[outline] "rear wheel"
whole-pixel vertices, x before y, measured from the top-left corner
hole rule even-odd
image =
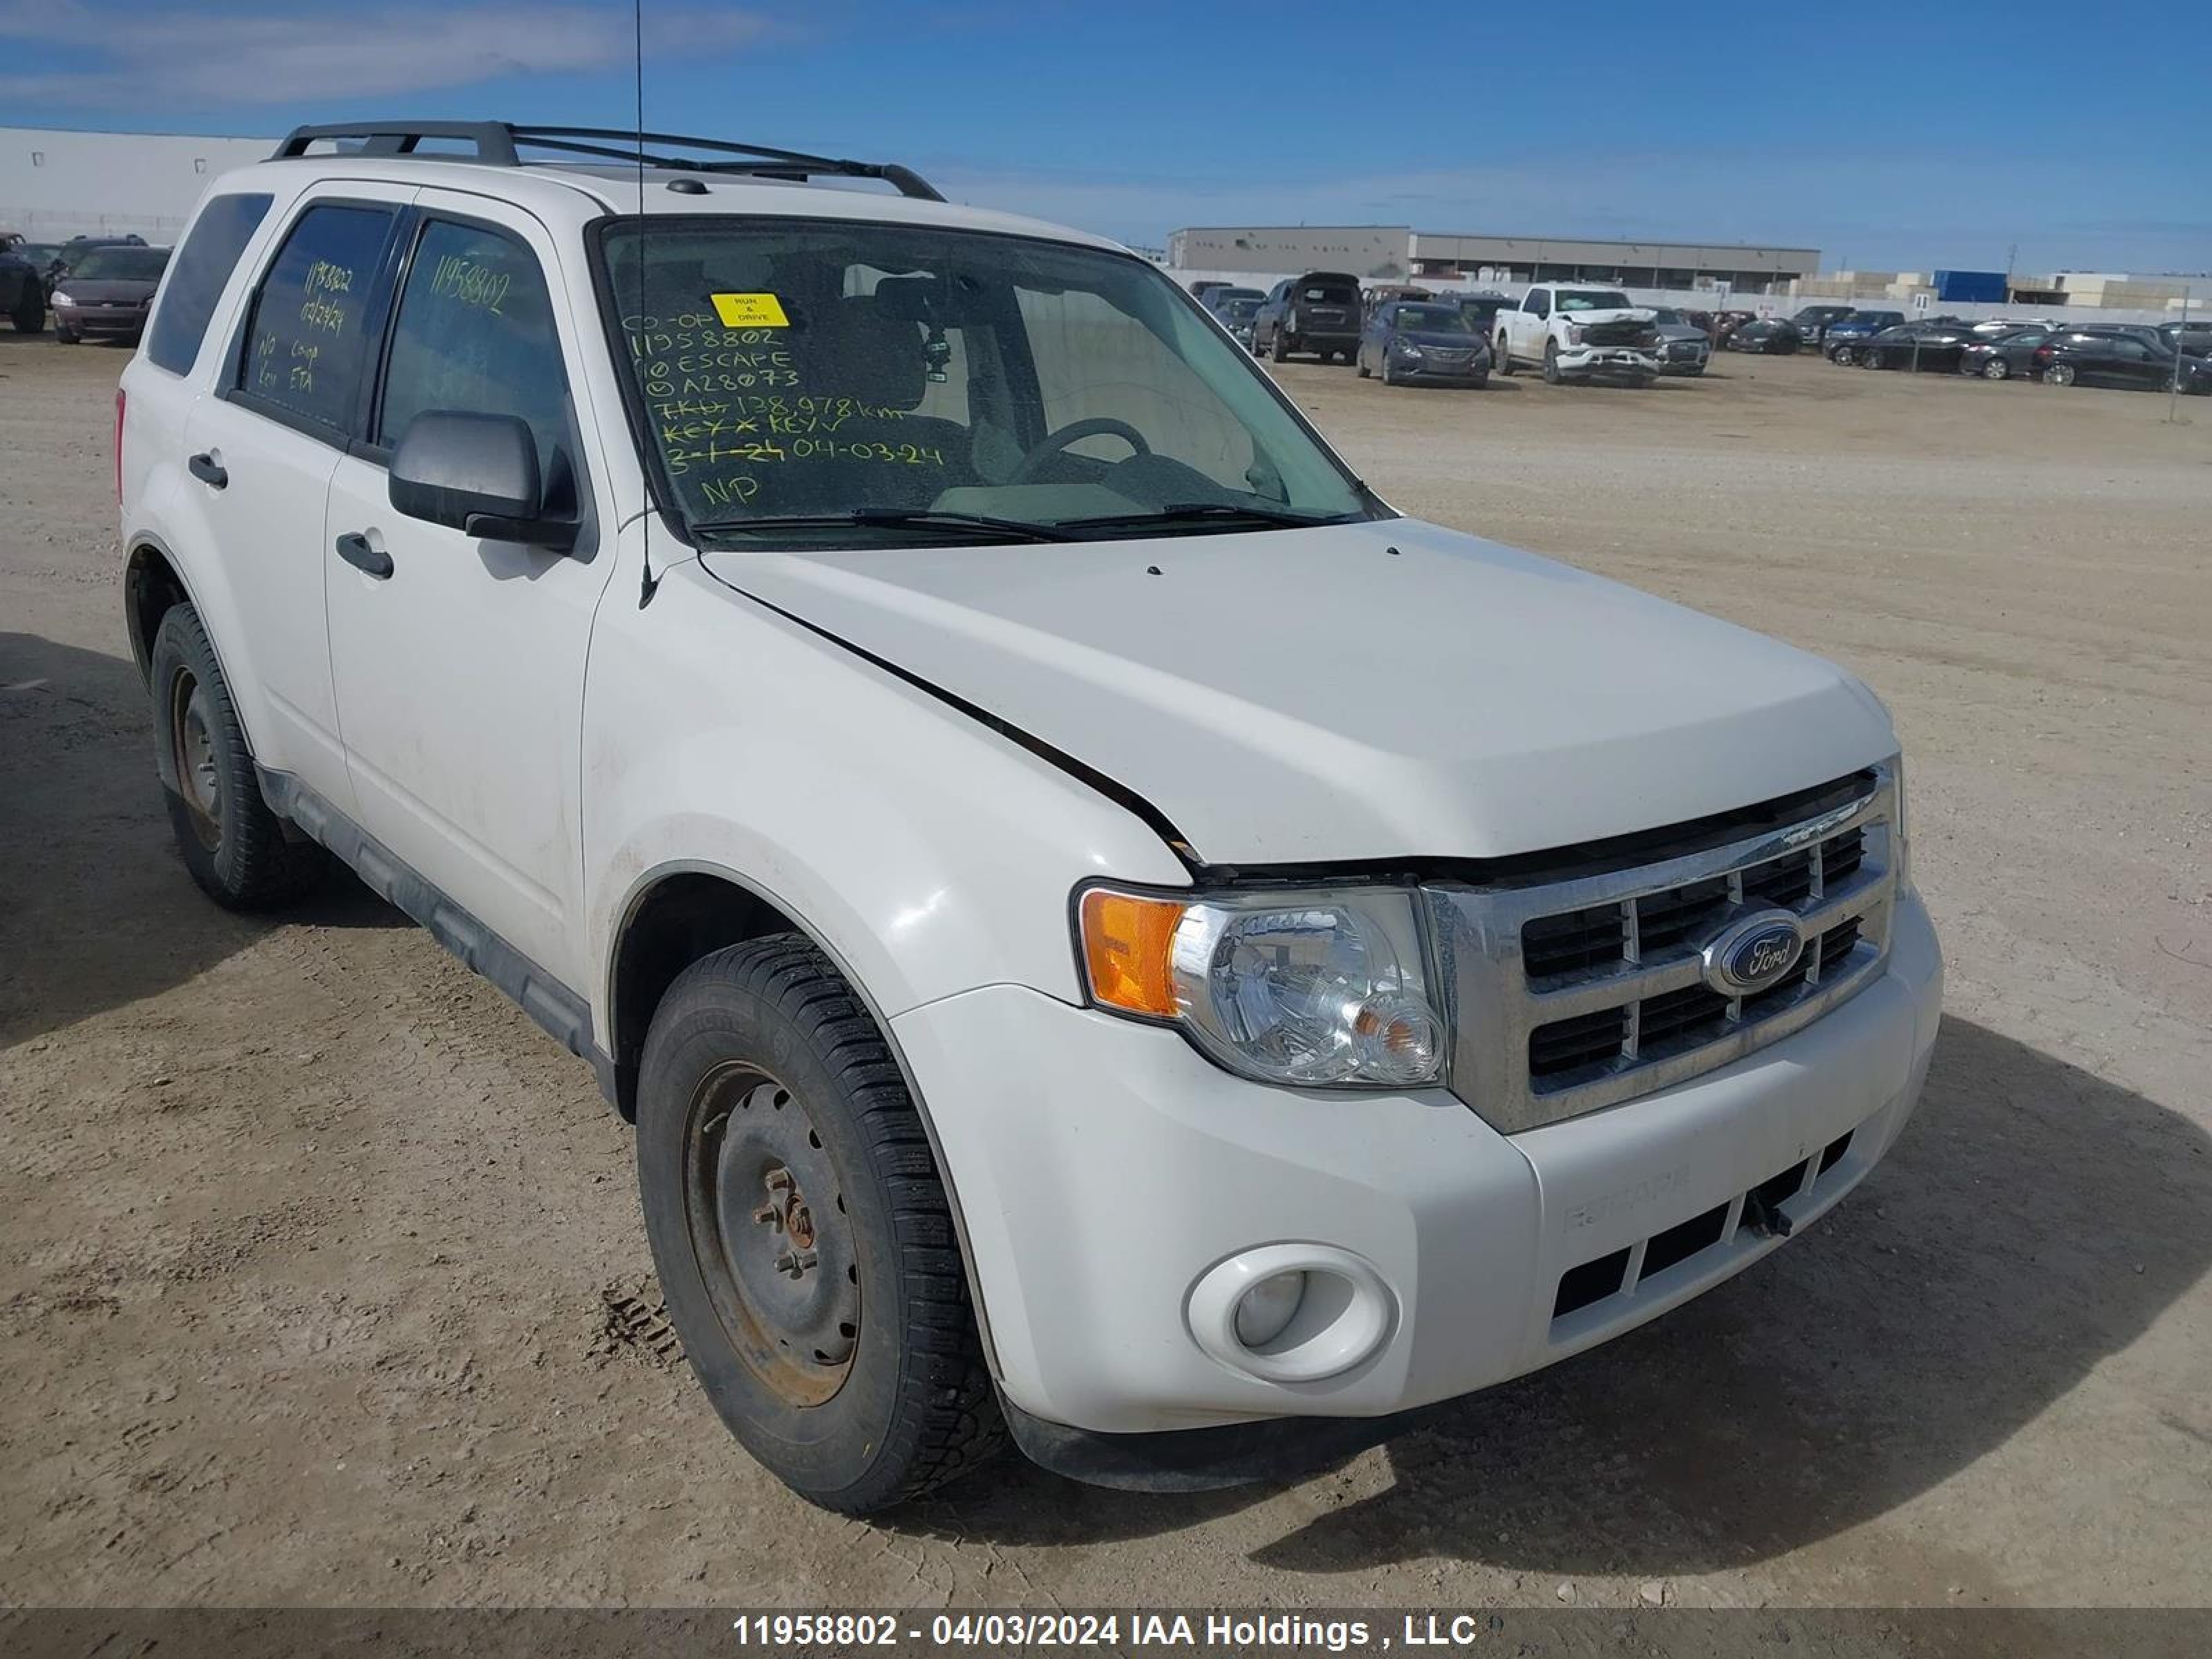
[[[1279,364],[1288,362],[1289,354],[1288,344],[1283,330],[1279,324],[1270,338],[1270,356],[1273,362]]]
[[[45,329],[46,306],[43,287],[36,278],[27,276],[23,287],[11,315],[11,321],[16,331],[25,333],[39,333]]]
[[[1880,370],[1885,367],[1885,353],[1880,349],[1869,348],[1862,354],[1859,362],[1859,366],[1869,370]]]
[[[1493,369],[1501,375],[1509,377],[1515,372],[1507,336],[1502,330],[1496,338],[1493,351]]]
[[[163,617],[156,632],[149,665],[156,734],[173,787],[165,785],[173,830],[183,860],[195,880],[219,904],[237,910],[267,909],[296,900],[317,885],[327,869],[327,855],[314,843],[288,839],[283,822],[269,810],[230,694],[202,624],[191,605],[177,605]]]
[[[2076,372],[2073,365],[2062,362],[2051,364],[2046,370],[2044,377],[2045,385],[2069,386],[2075,382]]]
[[[805,938],[788,933],[726,948],[687,968],[653,1014],[639,1082],[638,1150],[641,1194],[659,1284],[692,1368],[719,1415],[753,1455],[800,1495],[830,1510],[860,1515],[927,1492],[988,1459],[1002,1442],[1002,1425],[974,1321],[949,1202],[913,1099],[873,1018],[831,963]]]

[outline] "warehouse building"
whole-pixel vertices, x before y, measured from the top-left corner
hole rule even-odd
[[[1419,231],[1404,227],[1194,227],[1170,233],[1168,264],[1176,269],[1278,276],[1310,270],[1340,269],[1367,280],[1462,279],[1501,285],[1546,281],[1590,281],[1656,289],[1708,289],[1723,283],[1747,295],[1786,292],[1790,283],[1819,270],[1819,250],[1758,246],[1547,238]]]
[[[75,236],[138,235],[156,245],[174,242],[208,180],[234,167],[266,158],[276,147],[274,137],[229,137],[166,134],[127,134],[0,126],[0,228],[33,241],[61,242]]]

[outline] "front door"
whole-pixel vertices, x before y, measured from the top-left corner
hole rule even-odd
[[[584,379],[562,342],[594,313],[569,307],[547,233],[529,215],[480,199],[422,191],[365,449],[341,459],[332,480],[325,536],[331,649],[349,766],[364,827],[408,865],[539,966],[582,991],[579,759],[585,665],[592,617],[613,562],[613,537],[593,530],[591,465],[579,435],[591,429],[571,392]],[[389,504],[386,465],[410,418],[431,410],[519,416],[536,436],[550,516],[578,516],[586,527],[571,553],[477,537],[399,514]],[[340,557],[337,541],[359,536],[389,572],[374,574]]]

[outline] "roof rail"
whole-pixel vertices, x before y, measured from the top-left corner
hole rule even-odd
[[[882,179],[908,198],[940,202],[944,197],[917,173],[898,163],[864,161],[707,138],[626,129],[514,125],[507,123],[400,120],[300,126],[286,136],[270,160],[304,156],[315,141],[360,140],[357,154],[386,158],[414,156],[508,167],[524,165],[523,149],[680,171],[739,175],[801,182],[820,175]],[[473,143],[474,155],[420,149],[423,141],[443,139]],[[706,152],[704,156],[672,155],[644,149],[647,144]]]

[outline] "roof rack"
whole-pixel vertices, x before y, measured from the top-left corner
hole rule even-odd
[[[405,120],[300,125],[284,137],[270,160],[302,157],[317,141],[358,140],[360,155],[469,161],[489,166],[525,166],[524,149],[585,156],[672,170],[762,178],[798,182],[824,175],[882,179],[908,198],[943,202],[943,195],[912,170],[896,163],[862,161],[700,137],[625,129],[515,125],[507,123]],[[449,140],[474,145],[474,155],[421,148],[426,140]],[[707,152],[704,157],[664,155],[643,149],[647,143]]]

